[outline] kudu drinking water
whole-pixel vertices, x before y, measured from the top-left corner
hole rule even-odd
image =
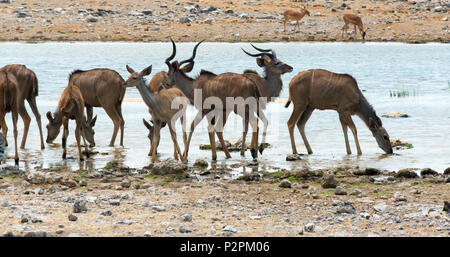
[[[24,65],[14,64],[10,64],[12,65],[7,65],[1,68],[0,71],[4,71],[10,73],[16,77],[17,85],[17,106],[19,115],[21,116],[24,124],[24,131],[21,144],[21,149],[25,148],[27,137],[31,120],[25,107],[25,101],[26,99],[36,119],[38,126],[40,135],[41,149],[45,148],[43,137],[42,127],[41,122],[41,116],[38,110],[36,102],[36,98],[38,95],[38,80],[36,75],[33,71],[29,69]],[[8,135],[4,134],[7,146],[7,136]]]
[[[80,140],[80,134],[83,138],[85,146],[85,153],[87,157],[90,157],[86,140],[93,146],[95,146],[93,126],[94,128],[97,117],[87,122],[84,112],[85,103],[81,92],[79,88],[71,84],[69,84],[63,92],[59,100],[57,112],[53,116],[50,112],[46,114],[49,121],[47,127],[48,133],[47,142],[52,142],[58,135],[62,123],[63,129],[62,141],[63,153],[62,158],[66,160],[66,148],[68,133],[68,123],[70,119],[76,121],[75,135],[79,154],[80,161],[84,160],[81,149]]]
[[[79,70],[73,71],[69,77],[69,84],[78,87],[83,97],[86,109],[88,122],[92,121],[93,111],[93,107],[102,107],[113,122],[114,128],[109,146],[114,146],[115,140],[120,127],[120,146],[123,146],[124,126],[124,120],[122,115],[121,106],[126,90],[127,89],[123,86],[124,80],[115,70],[100,68],[83,71]]]
[[[16,76],[11,73],[3,71],[0,71],[0,111],[1,127],[5,136],[7,132],[7,126],[5,121],[5,117],[6,113],[10,112],[12,113],[13,129],[14,138],[15,154],[14,161],[15,159],[15,165],[19,165],[19,159],[17,145],[17,139],[18,133],[17,129],[18,111],[18,100],[20,100],[17,95],[18,93]],[[5,138],[5,146],[6,144],[6,136]]]
[[[182,64],[187,63],[193,66],[196,50],[201,41],[194,48],[192,57],[179,63],[175,61],[171,63],[167,62],[169,70],[165,85],[170,86],[176,85],[186,95],[199,111],[191,125],[190,131],[185,149],[184,156],[187,158],[190,143],[194,129],[204,117],[209,115],[213,111],[219,112],[218,120],[213,121],[216,125],[223,126],[218,130],[214,128],[212,118],[208,118],[208,131],[211,147],[213,160],[217,159],[214,136],[214,130],[218,137],[227,158],[232,158],[224,142],[222,129],[226,122],[229,114],[232,110],[244,119],[244,124],[250,123],[253,132],[251,146],[252,158],[257,158],[257,120],[255,116],[255,112],[259,114],[264,113],[257,108],[250,110],[249,106],[245,106],[245,112],[241,112],[237,109],[241,108],[235,104],[228,106],[227,98],[235,99],[239,98],[245,101],[249,99],[254,99],[257,105],[259,102],[259,97],[262,97],[259,86],[267,86],[272,87],[273,85],[265,82],[271,81],[274,82],[277,75],[270,73],[277,69],[278,77],[285,72],[292,71],[291,67],[279,61],[272,53],[264,52],[254,56],[258,56],[257,63],[262,67],[266,67],[267,77],[262,78],[254,72],[244,72],[244,74],[229,73],[225,73],[217,75],[203,69],[197,78],[193,79],[189,77],[179,68]],[[205,108],[204,104],[209,99],[214,99],[218,101],[217,105],[214,103],[214,108]],[[194,90],[201,90],[201,100],[197,104],[194,98]],[[244,128],[244,139],[245,137],[246,129]],[[245,147],[245,140],[241,146]],[[174,44],[174,53],[176,52],[175,46]]]
[[[387,131],[383,127],[382,122],[371,105],[368,102],[358,87],[356,80],[351,76],[347,74],[339,74],[320,69],[314,69],[301,72],[292,79],[289,85],[289,100],[286,105],[287,108],[292,100],[294,106],[293,111],[287,123],[290,135],[293,154],[297,154],[294,136],[294,127],[297,126],[301,135],[308,153],[312,155],[312,151],[305,134],[304,128],[314,109],[325,110],[335,110],[339,113],[339,117],[344,134],[347,154],[351,154],[347,133],[348,126],[353,133],[358,155],[362,154],[358,140],[356,127],[352,120],[351,115],[358,115],[368,127],[377,142],[379,147],[387,153],[393,152]]]
[[[146,86],[144,77],[149,75],[151,73],[152,65],[139,72],[135,72],[132,68],[127,65],[126,67],[131,76],[124,82],[124,86],[137,88],[146,105],[148,106],[154,123],[153,130],[154,130],[151,150],[151,161],[155,162],[157,157],[156,155],[157,143],[159,140],[161,126],[164,122],[168,125],[173,142],[176,150],[174,154],[174,159],[178,160],[178,156],[183,161],[185,160],[181,154],[175,130],[175,123],[180,117],[185,115],[186,109],[189,101],[181,91],[175,88],[167,89],[163,89],[156,93],[153,92]]]

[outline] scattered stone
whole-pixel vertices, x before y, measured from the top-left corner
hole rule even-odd
[[[175,174],[179,174],[187,171],[188,168],[186,164],[178,162],[172,159],[167,159],[156,163],[155,163],[151,169],[151,173],[153,174],[160,175]]]
[[[300,228],[298,232],[298,235],[303,235],[304,233],[304,232],[303,228]]]
[[[194,166],[202,168],[207,168],[209,164],[208,163],[206,159],[204,158],[199,158],[195,160],[194,165]]]
[[[235,228],[229,225],[226,225],[223,230],[223,231],[227,232],[236,233],[237,231]]]
[[[355,209],[352,203],[348,202],[344,202],[346,203],[339,204],[337,205],[336,212],[337,214],[341,214],[345,213],[349,214],[353,214],[355,213]]]
[[[446,175],[450,175],[450,167],[449,167],[445,169],[443,174]]]
[[[27,232],[29,233],[25,234],[25,237],[45,237],[47,236],[47,232],[45,231],[41,231],[41,230],[39,231],[35,231]]]
[[[429,175],[434,176],[438,175],[439,173],[434,170],[433,170],[429,168],[426,168],[422,169],[420,173],[422,177],[425,176]]]
[[[304,226],[304,230],[307,232],[311,232],[310,233],[314,232],[315,226],[315,224],[313,223],[309,223]]]
[[[343,187],[339,186],[338,186],[335,191],[335,195],[347,195],[347,193]]]
[[[358,189],[356,189],[351,193],[350,194],[350,195],[357,196],[362,194],[362,191]]]
[[[408,178],[417,178],[418,176],[416,172],[414,170],[410,169],[406,168],[408,169],[402,169],[398,171],[396,175],[397,177]]]
[[[382,117],[391,118],[406,118],[411,117],[407,114],[402,112],[392,112],[382,115]]]
[[[189,18],[187,17],[183,17],[179,19],[179,22],[182,23],[190,23],[193,21]]]
[[[184,226],[180,226],[179,228],[179,232],[182,233],[190,233],[193,231],[189,228]]]
[[[152,206],[152,210],[159,212],[161,212],[166,211],[165,207],[161,206]]]
[[[444,211],[450,214],[450,202],[448,201],[444,201],[444,206],[443,211]]]
[[[142,235],[145,237],[151,237],[152,236],[151,232],[147,231]]]
[[[121,201],[119,200],[121,199],[111,199],[110,201],[109,199],[109,204],[115,206],[120,206]]]
[[[299,154],[289,154],[288,156],[287,154],[286,161],[294,161],[301,160],[301,158]]]
[[[115,224],[124,225],[129,225],[133,224],[133,221],[126,219],[121,219]]]
[[[192,214],[182,214],[180,217],[182,221],[187,222],[191,222],[192,220]]]
[[[333,174],[332,174],[325,176],[322,183],[322,188],[336,188],[338,186],[338,182]]]
[[[372,176],[381,174],[380,170],[373,168],[367,168],[364,170],[357,170],[352,173],[359,176],[362,175]]]
[[[407,201],[406,197],[399,192],[396,192],[394,195],[394,199],[396,202],[403,201]]]
[[[87,210],[86,204],[86,200],[84,199],[80,199],[76,201],[75,202],[73,206],[73,212],[75,213],[79,213],[86,212]]]
[[[130,180],[126,179],[123,181],[122,180],[121,186],[124,188],[128,188],[132,185],[131,184]]]
[[[69,221],[75,221],[79,218],[78,217],[72,214],[71,213],[68,217]]]
[[[284,188],[291,188],[291,182],[289,180],[285,179],[283,179],[279,185],[279,187]]]
[[[374,206],[373,207],[374,210],[379,213],[383,213],[388,212],[390,208],[389,207],[389,206],[384,203],[380,203]]]
[[[101,212],[100,215],[105,216],[112,216],[112,212],[109,210],[105,210]]]

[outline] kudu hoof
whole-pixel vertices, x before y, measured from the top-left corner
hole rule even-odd
[[[257,159],[257,153],[256,149],[251,149],[251,153],[252,157],[254,160]]]
[[[63,159],[66,159],[66,155],[65,152],[62,156]]]
[[[15,166],[19,166],[19,158],[16,158],[15,161]]]
[[[79,158],[80,162],[84,161],[84,158],[81,157]]]
[[[263,153],[264,149],[265,149],[263,144],[260,144],[258,148],[261,155]]]

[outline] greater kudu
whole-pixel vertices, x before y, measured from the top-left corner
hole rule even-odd
[[[13,129],[15,150],[15,155],[14,159],[15,161],[15,165],[19,165],[19,159],[17,145],[17,139],[18,133],[17,129],[18,111],[18,100],[20,100],[17,95],[18,93],[16,76],[11,73],[3,71],[0,71],[0,113],[1,125],[4,135],[6,135],[8,129],[5,121],[5,117],[6,113],[11,112],[12,114]],[[6,136],[5,138],[5,146],[6,144]]]
[[[120,127],[120,146],[123,146],[124,126],[124,120],[122,115],[121,106],[126,90],[127,89],[123,86],[124,80],[115,70],[101,68],[83,71],[81,70],[76,70],[71,73],[69,77],[69,85],[73,85],[79,88],[84,100],[84,104],[86,108],[88,122],[92,121],[93,111],[93,107],[102,107],[113,122],[114,128],[109,146],[114,146],[115,140]]]
[[[342,35],[341,35],[342,37],[344,33],[347,33],[348,27],[349,23],[350,24],[354,25],[354,30],[356,36],[357,33],[357,28],[358,28],[362,37],[363,43],[365,40],[365,38],[367,29],[364,28],[361,18],[358,15],[354,14],[345,14],[343,17],[344,22],[344,26],[342,28]]]
[[[387,131],[383,128],[381,119],[377,115],[375,111],[364,96],[358,87],[356,80],[351,75],[345,74],[339,74],[320,69],[313,69],[301,72],[292,79],[289,85],[289,99],[285,107],[288,107],[292,100],[294,106],[293,111],[287,123],[290,135],[293,154],[297,154],[293,130],[296,124],[301,135],[308,153],[312,154],[311,148],[305,134],[304,129],[306,123],[315,109],[324,110],[336,110],[339,114],[339,118],[343,129],[346,146],[347,154],[351,154],[347,133],[348,126],[353,133],[358,155],[362,154],[358,140],[356,127],[353,122],[351,116],[355,114],[359,116],[368,127],[375,138],[380,148],[389,154],[393,152]]]
[[[274,81],[281,82],[280,76],[284,73],[292,71],[292,67],[279,61],[276,56],[268,51],[262,50],[264,52],[253,56],[258,56],[257,62],[260,67],[265,67],[267,76],[262,78],[254,72],[244,72],[244,74],[228,73],[217,75],[207,71],[203,70],[197,78],[193,79],[189,77],[179,68],[182,64],[187,63],[193,66],[196,50],[201,41],[194,48],[192,57],[179,63],[175,61],[171,63],[167,62],[169,70],[165,85],[170,86],[175,86],[182,90],[199,111],[197,115],[192,123],[185,150],[184,156],[187,158],[189,147],[193,132],[195,128],[203,118],[213,111],[220,111],[219,119],[214,122],[223,126],[226,124],[229,113],[233,111],[242,117],[247,125],[243,132],[244,138],[247,132],[249,121],[252,128],[252,135],[251,150],[252,156],[255,160],[257,156],[257,142],[258,138],[257,125],[257,120],[254,114],[264,114],[257,106],[256,110],[250,110],[249,106],[245,106],[245,112],[240,112],[237,105],[227,106],[227,98],[235,99],[239,98],[244,100],[253,99],[259,104],[259,97],[264,96],[260,93],[265,89],[272,91],[272,88],[264,88],[267,87],[274,87]],[[212,119],[208,119],[208,128],[213,160],[217,159],[214,136],[214,128]],[[227,158],[232,158],[224,142],[222,129],[215,131],[218,137]],[[203,105],[208,98],[217,99],[222,103],[214,107],[214,109],[206,109]],[[194,90],[200,90],[202,95],[202,101],[196,104],[194,97]],[[245,138],[242,145],[245,148]]]
[[[177,139],[175,128],[175,123],[180,117],[185,115],[186,109],[189,101],[181,91],[175,88],[167,89],[163,89],[156,93],[149,90],[145,83],[144,77],[150,75],[152,67],[151,65],[140,72],[135,72],[132,68],[127,65],[126,67],[131,76],[124,82],[124,86],[137,88],[146,105],[148,106],[154,123],[153,130],[154,130],[151,150],[152,152],[150,161],[155,162],[157,157],[156,152],[160,134],[161,125],[165,123],[168,125],[173,142],[176,150],[174,153],[174,159],[178,161],[178,155],[181,161],[184,161]]]
[[[293,10],[286,10],[284,13],[284,18],[283,22],[284,26],[284,31],[286,31],[286,25],[287,21],[294,20],[296,21],[296,28],[297,26],[299,30],[300,29],[299,25],[299,21],[306,15],[310,16],[310,12],[305,8],[302,8],[302,12],[297,11]]]
[[[27,137],[31,120],[25,107],[25,101],[26,99],[36,119],[38,126],[40,135],[41,149],[45,148],[43,137],[42,127],[41,122],[41,116],[38,110],[36,102],[36,98],[38,95],[38,80],[36,74],[32,70],[28,69],[25,65],[15,64],[10,64],[12,65],[7,65],[1,68],[0,71],[4,71],[10,73],[16,77],[17,85],[17,101],[18,113],[22,118],[24,125],[24,133],[22,139],[21,145],[21,149],[25,148]],[[4,134],[7,146],[7,136],[8,135]]]
[[[47,113],[47,117],[49,120],[49,124],[47,125],[48,133],[47,142],[53,141],[59,133],[61,124],[64,126],[62,140],[63,153],[62,158],[66,160],[66,146],[68,134],[68,123],[69,119],[77,121],[76,122],[75,136],[76,138],[80,161],[84,160],[81,149],[80,140],[80,135],[82,135],[85,146],[85,153],[86,157],[90,157],[86,140],[93,146],[95,146],[93,126],[94,128],[97,117],[87,122],[84,112],[85,103],[81,92],[79,88],[71,84],[69,84],[63,92],[60,98],[57,111],[53,118],[51,112]]]

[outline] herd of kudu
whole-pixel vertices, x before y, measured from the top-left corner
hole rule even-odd
[[[187,161],[189,147],[195,127],[206,117],[213,161],[217,159],[215,137],[217,136],[227,159],[231,157],[223,137],[223,128],[231,111],[242,117],[243,125],[241,155],[244,156],[246,148],[245,140],[250,123],[252,131],[250,150],[254,160],[263,152],[268,123],[264,112],[267,102],[280,95],[283,83],[281,77],[285,73],[292,72],[293,68],[279,60],[273,49],[263,49],[251,45],[259,53],[253,54],[241,49],[248,55],[256,58],[256,64],[264,70],[264,77],[252,70],[246,70],[241,74],[229,72],[218,74],[204,70],[194,78],[187,75],[193,68],[197,50],[202,41],[196,44],[191,57],[180,62],[174,60],[176,53],[176,44],[172,41],[172,53],[165,61],[169,70],[156,73],[147,86],[144,78],[152,72],[152,65],[138,72],[127,65],[127,71],[131,74],[126,81],[115,71],[109,69],[75,70],[69,76],[68,85],[61,94],[57,109],[54,113],[48,112],[47,143],[52,143],[64,126],[62,136],[63,158],[66,158],[66,143],[69,132],[68,127],[69,120],[76,120],[75,133],[80,160],[89,153],[87,141],[91,147],[95,146],[94,131],[97,116],[93,117],[93,107],[102,107],[113,121],[114,129],[109,146],[113,146],[120,128],[120,145],[123,146],[124,124],[121,107],[127,87],[137,88],[152,117],[149,122],[144,119],[144,125],[148,128],[151,145],[149,154],[152,162],[156,161],[161,129],[167,125],[174,145],[174,160]],[[356,81],[351,75],[334,73],[320,68],[300,72],[289,82],[289,98],[286,107],[293,103],[293,111],[287,123],[291,141],[293,154],[297,155],[294,136],[294,127],[298,128],[308,153],[312,155],[312,150],[306,137],[304,128],[314,109],[325,110],[330,109],[338,112],[344,134],[347,154],[351,154],[347,133],[348,127],[352,131],[359,156],[362,152],[359,145],[356,128],[351,116],[357,114],[369,128],[381,149],[388,153],[393,153],[388,133],[383,127],[382,122],[359,88]],[[26,99],[36,118],[40,133],[41,149],[45,148],[43,140],[40,115],[36,105],[36,96],[38,96],[38,81],[35,73],[23,65],[8,65],[0,69],[0,114],[1,127],[6,139],[7,129],[4,117],[7,112],[11,112],[14,126],[15,162],[18,166],[19,157],[17,147],[17,126],[18,114],[22,117],[24,124],[24,131],[21,148],[25,147],[30,121],[24,103]],[[186,108],[191,103],[198,111],[187,135],[185,121]],[[175,122],[180,119],[183,126],[183,134],[184,152],[177,141]],[[259,119],[264,124],[262,142],[258,147]],[[80,142],[82,136],[86,150],[82,152]],[[87,118],[83,111],[86,107]],[[233,99],[230,105],[229,99]]]

